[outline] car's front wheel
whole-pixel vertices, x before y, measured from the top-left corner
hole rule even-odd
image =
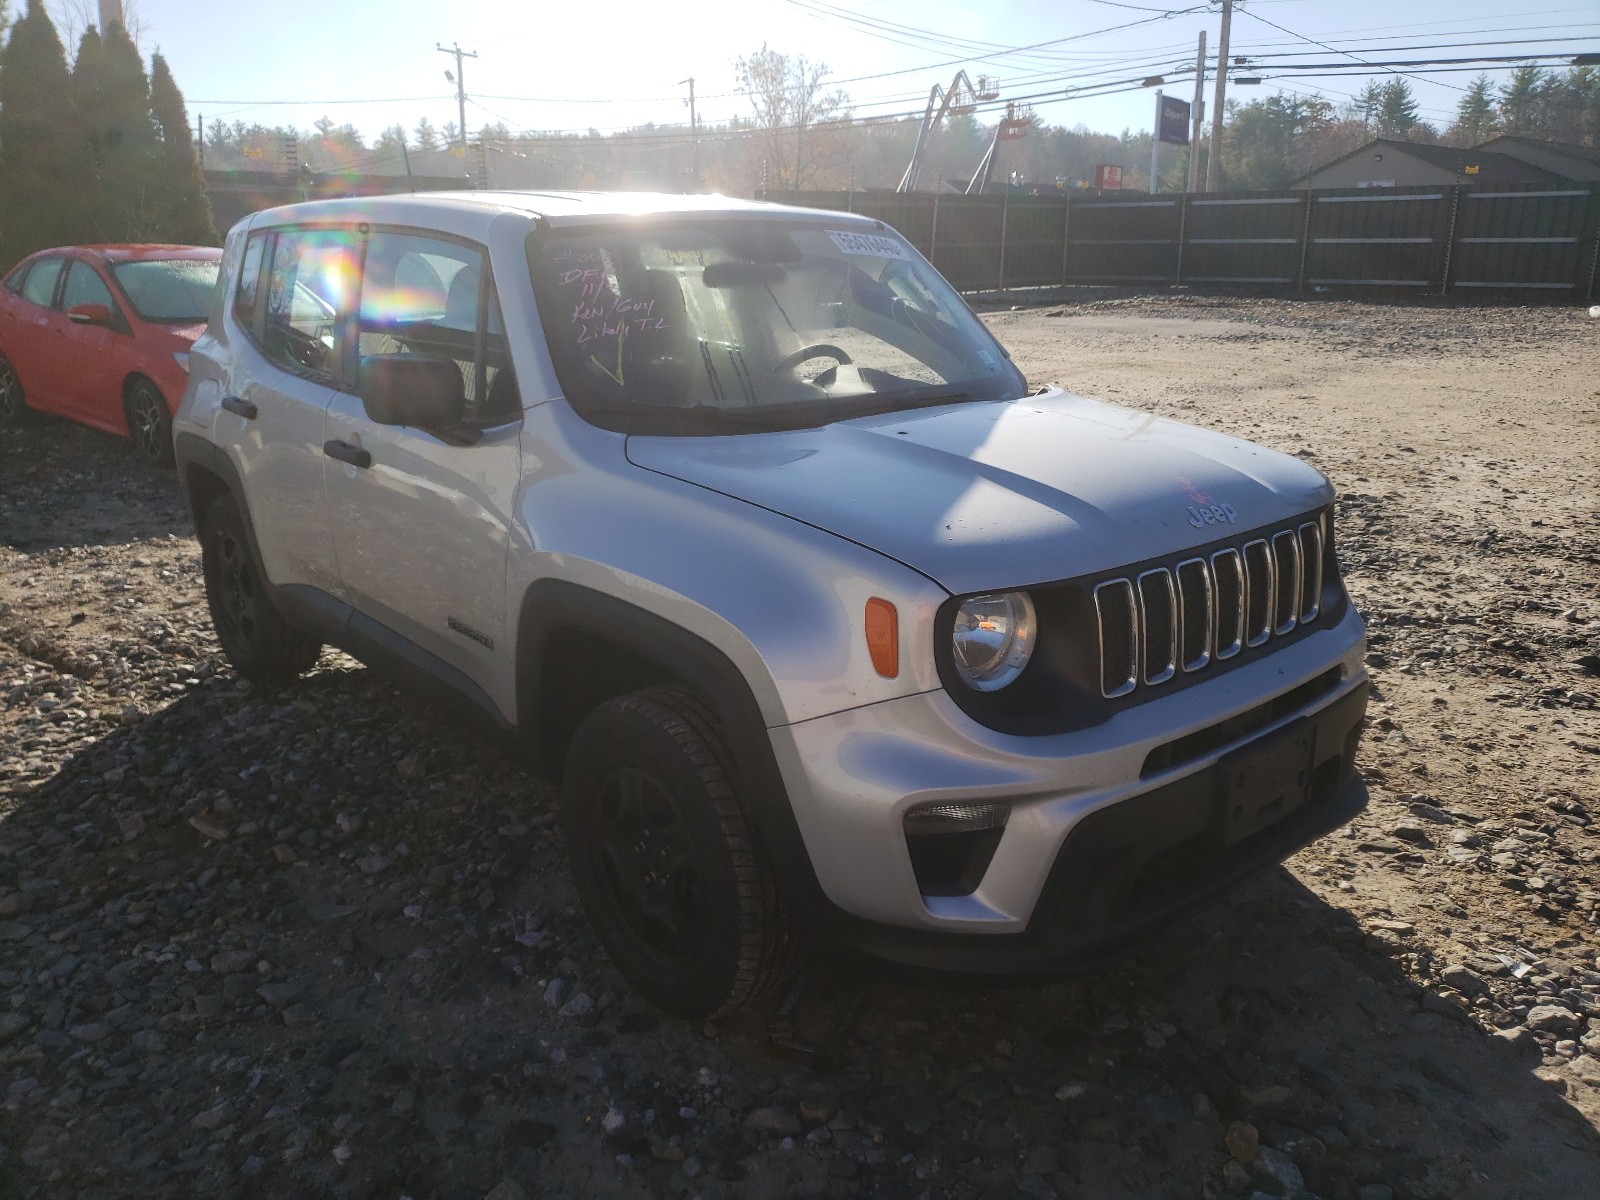
[[[754,845],[728,753],[714,720],[693,697],[676,688],[655,688],[611,700],[590,713],[576,733],[565,766],[562,826],[575,883],[597,936],[620,972],[640,994],[665,1010],[697,1020],[740,1008],[782,983],[793,962],[794,934],[777,890]]]
[[[143,378],[133,380],[128,388],[125,404],[125,412],[129,434],[133,442],[134,451],[139,460],[149,466],[165,468],[172,464],[174,455],[170,414],[165,400],[153,383]]]
[[[321,643],[289,625],[276,610],[267,592],[265,576],[249,542],[239,507],[231,494],[224,494],[211,503],[200,523],[203,574],[212,622],[225,656],[241,675],[264,689],[275,690],[290,683],[317,661]]]
[[[13,367],[4,357],[0,355],[0,428],[13,428],[23,423],[28,412],[21,383]]]

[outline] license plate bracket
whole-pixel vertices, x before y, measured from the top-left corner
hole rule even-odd
[[[1231,846],[1277,823],[1305,804],[1310,793],[1316,727],[1304,718],[1282,730],[1224,757],[1221,761],[1222,832],[1224,844]]]

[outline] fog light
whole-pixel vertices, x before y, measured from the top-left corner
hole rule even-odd
[[[903,820],[908,851],[922,896],[958,896],[971,894],[981,882],[998,845],[1009,814],[1009,805],[990,803],[932,804],[907,811]]]

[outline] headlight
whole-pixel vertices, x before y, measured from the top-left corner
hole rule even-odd
[[[186,372],[188,372],[190,356],[189,352],[172,352],[172,357],[176,364]]]
[[[967,685],[980,692],[995,692],[1012,683],[1025,668],[1032,654],[1037,634],[1037,622],[1033,603],[1025,591],[971,597],[962,603],[956,613],[952,637],[953,656],[957,671]]]

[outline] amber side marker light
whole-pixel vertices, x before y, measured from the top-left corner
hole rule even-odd
[[[865,634],[871,660],[878,674],[886,678],[895,678],[898,674],[899,643],[897,610],[891,602],[875,597],[867,601],[865,609]]]

